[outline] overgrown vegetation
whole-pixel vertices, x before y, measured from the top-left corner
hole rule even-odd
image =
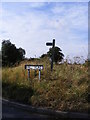
[[[35,106],[47,107],[47,108],[65,111],[78,111],[87,112],[88,110],[88,87],[89,83],[88,78],[88,63],[86,62],[85,64],[81,65],[64,63],[59,65],[55,64],[54,63],[54,68],[53,72],[51,72],[50,67],[50,62],[47,57],[45,58],[38,59],[31,61],[22,61],[20,65],[16,67],[10,68],[3,68],[2,71],[2,94],[4,98],[13,99],[17,101]],[[34,76],[34,70],[31,70],[30,75],[31,73],[31,80],[28,80],[27,70],[24,69],[24,65],[26,64],[43,64],[44,68],[41,73],[41,81],[38,80],[38,70],[36,76]]]

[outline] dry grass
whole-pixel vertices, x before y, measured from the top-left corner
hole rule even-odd
[[[83,65],[74,65],[76,64],[70,65],[66,63],[59,65],[54,65],[54,69],[52,73],[50,70],[50,63],[47,57],[44,59],[37,60],[31,61],[26,61],[22,62],[19,66],[12,68],[3,68],[2,73],[3,92],[3,97],[10,99],[14,99],[14,100],[22,102],[33,105],[34,106],[40,106],[49,108],[54,109],[67,111],[78,111],[87,112],[88,110],[88,83],[89,85],[88,76],[88,67],[86,63]],[[34,76],[34,70],[31,70],[31,80],[28,80],[27,72],[28,71],[24,69],[24,65],[26,64],[43,64],[44,68],[41,73],[41,81],[38,80],[38,70],[37,72],[37,76]]]

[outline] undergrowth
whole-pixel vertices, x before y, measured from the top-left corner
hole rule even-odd
[[[88,76],[88,67],[87,63],[86,63],[82,65],[70,64],[65,63],[58,65],[60,64],[54,64],[54,68],[52,72],[51,73],[50,67],[50,63],[48,59],[39,59],[41,60],[28,61],[22,62],[19,66],[11,68],[3,68],[2,71],[2,93],[3,97],[9,99],[13,99],[16,101],[28,104],[35,106],[46,107],[50,109],[53,109],[67,111],[74,111],[87,112],[88,110],[88,83],[89,85]],[[28,80],[27,70],[25,70],[24,65],[27,64],[41,64],[45,67],[44,68],[41,72],[41,79],[39,82],[38,75],[38,70],[36,76],[34,74],[34,70],[31,70],[30,73],[30,80]]]

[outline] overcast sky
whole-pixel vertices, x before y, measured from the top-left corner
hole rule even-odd
[[[26,57],[38,57],[49,50],[49,47],[46,46],[46,42],[52,42],[53,38],[55,38],[56,42],[56,46],[60,47],[66,58],[67,55],[72,56],[83,56],[86,58],[88,54],[88,4],[87,0],[83,0],[87,2],[32,2],[11,2],[2,2],[2,9],[0,10],[0,14],[2,14],[0,17],[2,21],[0,26],[0,47],[2,39],[10,39],[11,43],[15,44],[17,48],[22,47],[26,52]]]

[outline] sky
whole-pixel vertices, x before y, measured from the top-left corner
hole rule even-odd
[[[46,42],[52,42],[53,39],[55,39],[55,45],[61,48],[62,52],[64,53],[65,57],[70,56],[70,57],[77,56],[82,56],[87,59],[88,51],[88,4],[87,0],[84,1],[86,2],[44,2],[45,0],[42,2],[2,2],[1,8],[0,11],[0,38],[0,46],[1,48],[1,43],[3,39],[7,40],[10,39],[11,43],[15,44],[17,48],[22,47],[26,52],[26,57],[30,58],[31,57],[40,57],[42,54],[47,53],[50,47],[46,46]]]

